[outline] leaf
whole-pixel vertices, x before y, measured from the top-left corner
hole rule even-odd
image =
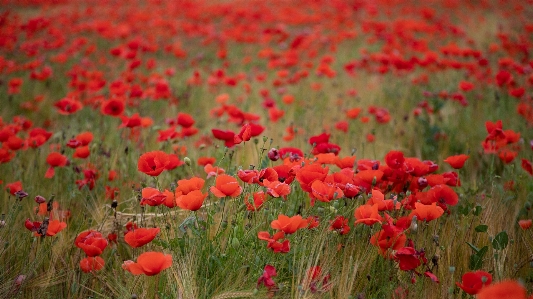
[[[482,263],[484,255],[488,252],[488,246],[485,246],[480,249],[474,254],[470,256],[470,260],[469,267],[470,270],[478,270],[482,268]]]
[[[482,206],[481,205],[477,205],[475,208],[474,212],[472,213],[476,216],[479,216],[480,215],[482,210]]]
[[[475,231],[478,232],[486,232],[488,228],[488,225],[479,225],[475,227]]]
[[[470,270],[477,270],[481,269],[482,265],[482,258],[477,255],[474,254],[470,256],[470,260],[469,267]]]
[[[469,242],[465,242],[475,251],[476,254],[481,250]]]
[[[498,250],[502,250],[506,248],[508,244],[509,238],[508,240],[508,235],[504,230],[496,235],[492,241],[492,245],[494,249]]]

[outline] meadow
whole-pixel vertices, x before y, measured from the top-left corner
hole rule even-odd
[[[435,0],[426,1],[364,0],[121,0],[0,0],[0,293],[0,298],[352,298],[436,298],[533,299],[533,165],[533,1]]]

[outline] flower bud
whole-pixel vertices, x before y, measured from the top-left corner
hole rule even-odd
[[[276,161],[280,159],[280,155],[278,150],[275,148],[271,148],[268,153],[268,158],[272,161]]]
[[[43,196],[37,195],[34,199],[36,203],[41,204],[45,202],[46,202],[46,200]]]

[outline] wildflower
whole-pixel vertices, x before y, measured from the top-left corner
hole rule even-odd
[[[148,175],[153,176],[157,176],[166,169],[167,166],[170,162],[169,158],[167,154],[161,151],[152,151],[141,155],[138,161],[138,170]]]
[[[140,255],[137,259],[137,263],[130,260],[124,261],[122,268],[127,271],[135,275],[144,274],[148,276],[153,276],[158,274],[162,271],[172,266],[172,255],[166,254],[159,252],[145,252]]]
[[[138,228],[136,229],[128,232],[124,237],[125,242],[129,245],[134,248],[140,247],[152,241],[157,235],[160,231],[160,228]]]

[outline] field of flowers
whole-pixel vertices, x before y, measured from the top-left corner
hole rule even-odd
[[[533,103],[533,1],[517,0],[212,0],[0,0],[0,283],[0,298],[353,298],[439,298],[520,299],[533,298]]]

